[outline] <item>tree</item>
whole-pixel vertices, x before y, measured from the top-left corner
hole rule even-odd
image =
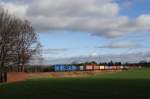
[[[14,50],[13,49],[15,43],[15,39],[12,38],[15,38],[14,27],[15,29],[15,20],[13,20],[14,18],[9,15],[8,12],[9,11],[6,11],[2,8],[0,8],[0,79],[1,77],[0,82],[5,82],[7,81],[6,76],[7,78],[7,72],[6,74],[7,69],[6,66],[10,65],[12,61],[11,60],[12,58],[12,54]]]
[[[18,22],[19,23],[18,25],[19,29],[18,27],[17,38],[16,51],[17,55],[16,57],[17,61],[18,71],[22,71],[21,72],[24,70],[25,62],[26,64],[31,57],[32,57],[33,53],[35,53],[37,47],[35,46],[39,46],[37,44],[37,35],[34,31],[34,30],[30,24],[27,20]]]
[[[27,20],[23,21],[22,20],[15,17],[9,14],[8,11],[7,11],[0,7],[0,82],[6,82],[7,80],[7,67],[14,65],[20,66],[18,65],[22,64],[21,72],[23,69],[23,67],[25,63],[27,63],[30,58],[34,52],[36,47],[35,48],[37,40],[37,35],[34,31],[34,30],[30,24]]]

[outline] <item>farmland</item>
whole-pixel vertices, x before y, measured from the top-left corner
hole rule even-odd
[[[53,77],[39,78],[29,79],[25,81],[18,82],[5,84],[1,84],[0,87],[0,99],[84,99],[113,99],[111,98],[118,99],[146,99],[150,98],[150,93],[149,95],[150,89],[150,69],[142,69],[138,70],[133,70],[118,72],[98,73],[94,75],[92,75],[85,77],[63,77],[57,78]]]

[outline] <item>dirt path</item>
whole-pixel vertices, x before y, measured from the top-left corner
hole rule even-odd
[[[107,73],[120,72],[118,71],[79,71],[75,72],[47,72],[41,73],[43,72],[39,73],[31,73],[17,72],[12,72],[8,73],[8,83],[22,81],[32,78],[56,78],[71,77],[80,77],[93,76],[99,74]]]
[[[23,81],[27,79],[29,78],[27,77],[29,77],[27,73],[20,72],[22,73],[18,72],[10,72],[12,73],[8,73],[8,82],[7,80],[8,83],[12,82]]]

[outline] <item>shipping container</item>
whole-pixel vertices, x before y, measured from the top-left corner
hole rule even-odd
[[[94,66],[92,65],[87,65],[85,66],[86,70],[93,70],[94,68]]]
[[[108,70],[109,68],[109,66],[105,66],[105,70]]]
[[[116,66],[116,69],[118,70],[122,69],[120,67],[122,66]]]
[[[117,66],[112,66],[112,69],[115,70],[117,69]]]
[[[72,66],[72,71],[77,71],[78,70],[77,66],[73,65]]]
[[[124,66],[124,69],[129,69],[129,66]]]
[[[77,71],[78,70],[78,66],[72,65],[64,66],[66,65],[54,65],[53,68],[54,66],[54,71]]]
[[[119,66],[121,70],[122,68],[123,70],[124,66],[120,66]]]
[[[108,66],[109,70],[110,70],[114,69],[112,67],[114,66]]]
[[[100,66],[100,70],[104,70],[105,68],[105,66]]]
[[[84,66],[79,66],[79,70],[82,71],[84,70]]]
[[[94,66],[94,70],[100,70],[100,66]]]
[[[54,65],[54,71],[60,71],[60,66],[58,65]]]
[[[72,71],[72,66],[70,64],[69,66],[65,66],[65,71]]]
[[[66,70],[66,66],[62,65],[60,65],[60,71],[65,71]]]
[[[65,69],[66,68],[62,65],[54,65],[54,71],[64,71]]]

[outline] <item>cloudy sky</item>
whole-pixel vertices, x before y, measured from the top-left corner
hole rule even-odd
[[[36,31],[39,35],[39,38],[43,46],[43,57],[49,60],[65,58],[85,56],[92,56],[115,55],[122,55],[126,54],[126,55],[134,53],[149,53],[150,49],[150,16],[150,0],[0,0],[0,5],[2,6],[14,15],[20,18],[29,20],[32,24]]]

